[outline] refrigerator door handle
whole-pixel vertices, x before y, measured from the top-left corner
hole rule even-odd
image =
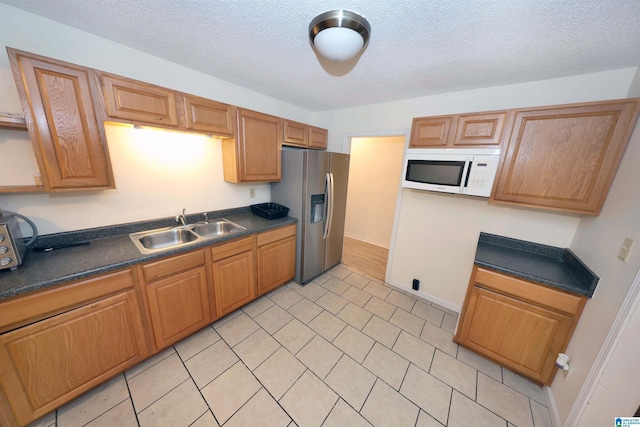
[[[327,239],[330,235],[333,220],[335,196],[334,182],[334,178],[333,173],[328,173],[329,182],[328,193],[328,208],[326,232],[323,239]]]
[[[323,227],[323,231],[322,238],[326,239],[328,235],[329,224],[330,206],[330,174],[326,172],[325,177],[325,211]]]

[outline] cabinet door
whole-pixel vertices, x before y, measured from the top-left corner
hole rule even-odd
[[[181,95],[184,111],[186,128],[196,131],[206,132],[218,136],[233,136],[234,132],[234,108],[230,105],[207,99],[188,95]]]
[[[46,192],[51,191],[79,189],[102,189],[115,187],[103,125],[98,119],[94,106],[90,75],[87,68],[7,48],[14,76],[25,114],[27,125]]]
[[[9,391],[6,396],[19,424],[24,425],[52,410],[112,376],[141,361],[146,355],[146,344],[135,291],[128,291],[89,305],[47,319],[4,334],[0,336],[0,383],[3,389]]]
[[[309,146],[309,136],[307,130],[307,126],[301,123],[300,123],[284,119],[282,120],[283,128],[283,138],[284,144],[289,145],[305,147]]]
[[[324,150],[327,148],[328,140],[328,130],[311,126],[309,126],[308,129],[309,136],[308,137],[309,143],[309,147],[312,148]]]
[[[295,237],[288,238],[258,247],[258,294],[262,295],[292,279],[295,275]]]
[[[497,112],[499,113],[460,115],[457,122],[455,138],[452,145],[462,147],[467,146],[482,147],[480,146],[493,147],[499,147],[507,113],[505,112]]]
[[[168,89],[153,85],[106,74],[101,75],[106,106],[107,115],[112,118],[153,125],[178,126],[178,119],[175,93]]]
[[[474,286],[469,295],[465,314],[460,322],[458,339],[459,343],[488,357],[509,368],[543,384],[550,384],[556,371],[554,363],[558,353],[563,351],[572,328],[573,321],[571,317],[482,288]]]
[[[197,331],[211,322],[208,290],[205,267],[201,267],[146,285],[146,290],[156,344],[158,349],[164,348]]]
[[[638,116],[639,104],[637,99],[614,102],[606,102],[564,107],[517,111],[504,162],[498,177],[492,201],[513,203],[592,215],[599,214]]]
[[[237,137],[235,141],[229,140],[223,142],[224,179],[236,183],[242,182],[269,181],[279,181],[281,177],[281,157],[282,135],[280,118],[244,109],[237,109]]]
[[[241,253],[213,262],[212,266],[214,282],[214,289],[217,315],[221,317],[248,303],[256,298],[256,294],[254,276],[255,276],[253,250]]]
[[[411,148],[438,147],[442,147],[446,146],[449,138],[449,133],[452,125],[453,117],[450,116],[440,117],[416,118],[413,119],[411,135],[409,146]]]

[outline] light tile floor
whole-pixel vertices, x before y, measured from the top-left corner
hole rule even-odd
[[[300,426],[358,426],[423,427],[452,426],[551,427],[550,417],[542,388],[452,342],[458,314],[340,265],[303,287],[292,282],[264,296],[135,367],[90,391],[32,424],[41,427],[101,426],[118,427]]]

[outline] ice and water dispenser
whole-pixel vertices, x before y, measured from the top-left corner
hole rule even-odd
[[[323,222],[325,218],[325,194],[312,194],[311,197],[311,209],[310,222],[312,223]]]

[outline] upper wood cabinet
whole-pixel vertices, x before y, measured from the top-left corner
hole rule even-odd
[[[622,100],[522,110],[515,111],[514,124],[508,142],[501,169],[498,174],[491,201],[509,203],[593,215],[599,215],[640,111],[640,99]]]
[[[99,73],[103,88],[107,114],[108,118],[121,119],[128,121],[176,127],[178,126],[178,118],[175,92],[165,88],[125,78],[104,73]]]
[[[501,140],[508,112],[501,111],[499,112],[492,112],[417,118],[413,119],[409,148],[432,148],[481,147],[498,148],[501,144]]]
[[[519,279],[475,266],[473,271],[454,341],[489,358],[506,367],[541,384],[550,385],[556,372],[555,361],[557,354],[565,350],[586,302],[586,297],[571,294],[542,285]]]
[[[235,110],[233,106],[215,101],[190,95],[180,94],[178,98],[179,113],[181,116],[181,122],[187,129],[202,132],[207,132],[217,136],[225,136],[232,137],[234,134]]]
[[[58,191],[115,188],[103,124],[95,108],[94,98],[99,91],[98,83],[94,81],[88,68],[43,57],[13,49],[7,48],[12,70],[25,115],[25,118],[42,178],[44,189],[48,191]]]
[[[236,139],[223,140],[222,146],[223,150],[223,164],[225,181],[236,183],[245,182],[260,182],[279,181],[281,177],[281,162],[282,128],[280,122],[280,118],[245,109],[237,108]]]
[[[328,131],[324,129],[289,120],[285,119],[282,119],[283,135],[283,144],[298,147],[318,149],[327,149]]]

